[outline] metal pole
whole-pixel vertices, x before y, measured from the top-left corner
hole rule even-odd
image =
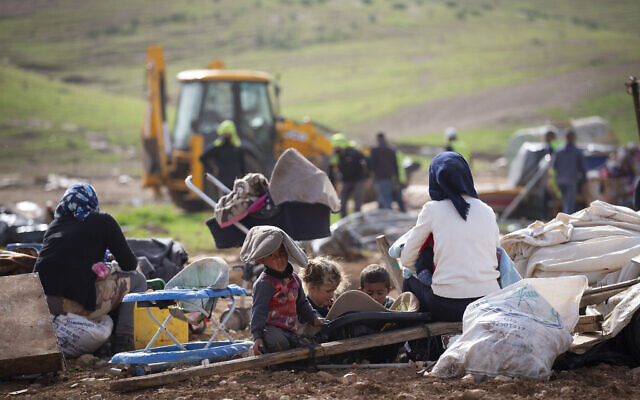
[[[192,175],[189,175],[185,180],[186,186],[213,208],[215,209],[216,205],[216,202],[198,188],[191,182],[192,178]],[[247,234],[249,230],[242,224],[238,222],[234,222],[233,225],[237,228],[243,233]],[[227,186],[221,185],[225,188]]]
[[[631,94],[633,98],[635,115],[637,124],[639,138],[640,136],[640,108],[639,91],[638,82],[635,76],[631,76],[626,84],[627,88],[627,93]]]
[[[523,189],[509,204],[505,209],[498,219],[498,223],[503,223],[507,219],[520,203],[523,199],[531,190],[534,186],[542,177],[546,171],[550,168],[551,164],[551,157],[547,155],[542,159],[541,159],[538,165],[538,169],[534,175],[527,183]]]

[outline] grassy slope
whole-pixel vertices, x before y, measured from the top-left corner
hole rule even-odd
[[[133,98],[142,99],[143,68],[145,47],[155,43],[164,45],[170,77],[181,70],[203,66],[213,57],[223,58],[229,67],[263,69],[278,75],[284,88],[282,110],[294,119],[306,116],[347,131],[358,123],[393,112],[400,107],[488,88],[502,87],[561,72],[640,60],[638,19],[640,7],[632,0],[606,2],[571,0],[559,3],[548,0],[425,1],[417,0],[272,0],[234,1],[227,0],[155,1],[151,4],[140,0],[114,3],[107,1],[58,0],[43,8],[37,2],[6,0],[0,26],[0,53],[12,64],[36,70],[56,79],[89,84],[98,89],[126,96],[117,98],[53,83],[41,97],[36,90],[22,90],[14,77],[18,72],[3,66],[0,84],[2,110],[19,110],[18,118],[34,117],[58,123],[70,122],[110,137],[116,143],[137,144],[143,104]],[[633,120],[619,94],[608,97],[588,99],[573,110],[548,110],[550,117],[579,116],[593,113],[614,116],[614,128],[625,136]],[[481,149],[499,149],[514,127],[487,127],[470,133],[470,144]],[[440,141],[428,132],[414,132],[420,141]],[[34,80],[33,89],[47,81],[30,75],[17,80]],[[177,99],[177,85],[171,80],[170,97]]]
[[[139,130],[144,110],[144,104],[141,100],[127,96],[112,94],[97,89],[66,84],[37,74],[5,65],[0,66],[0,168],[4,170],[15,170],[18,166],[22,172],[64,172],[71,165],[97,165],[116,162],[125,158],[135,157],[139,144]],[[40,162],[45,162],[52,170],[40,171]],[[96,147],[100,142],[109,144],[107,149]]]

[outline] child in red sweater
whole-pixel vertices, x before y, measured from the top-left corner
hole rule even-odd
[[[251,229],[247,235],[241,251],[241,258],[243,262],[257,261],[265,265],[265,270],[254,283],[252,295],[253,296],[252,311],[250,327],[254,341],[253,351],[257,354],[286,350],[300,345],[302,340],[295,334],[297,319],[319,327],[323,321],[317,317],[304,292],[300,278],[293,270],[292,261],[302,266],[306,266],[307,260],[306,255],[285,232],[278,228],[270,226],[256,226]]]

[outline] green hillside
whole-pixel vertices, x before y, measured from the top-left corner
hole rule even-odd
[[[504,88],[567,72],[621,66],[640,67],[640,27],[640,4],[636,1],[552,0],[487,0],[477,1],[443,0],[277,0],[104,1],[68,0],[35,1],[6,0],[0,4],[0,57],[5,63],[0,69],[0,138],[6,143],[21,143],[10,156],[17,159],[36,149],[52,150],[62,137],[80,149],[87,145],[86,131],[96,132],[114,144],[136,146],[143,113],[143,70],[146,47],[154,43],[164,46],[170,79],[169,94],[174,103],[179,92],[173,77],[180,70],[203,67],[213,58],[223,59],[228,67],[266,70],[279,77],[283,90],[282,111],[293,119],[305,116],[346,131],[360,132],[359,126],[374,119],[392,115],[404,107],[490,89]],[[571,106],[539,110],[540,114],[552,118],[579,117],[596,113],[611,118],[614,128],[625,141],[634,138],[634,120],[621,85],[626,78],[626,71],[619,82]],[[515,119],[475,127],[466,132],[477,149],[501,152],[506,135],[522,124]],[[42,140],[20,141],[25,126],[33,119],[53,125],[37,134]],[[438,144],[441,133],[426,130],[404,133]],[[81,137],[60,127],[65,124],[75,124],[85,134]]]
[[[13,169],[18,165],[39,170],[39,162],[52,161],[64,170],[64,164],[75,164],[91,159],[92,163],[109,162],[116,160],[135,157],[139,142],[139,131],[144,110],[144,102],[136,98],[108,93],[95,88],[66,84],[35,73],[0,64],[0,154],[0,167],[4,170]]]

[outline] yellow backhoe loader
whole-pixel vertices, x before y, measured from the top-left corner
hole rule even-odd
[[[249,172],[260,172],[268,177],[276,159],[286,148],[295,148],[318,166],[333,151],[327,136],[333,132],[328,128],[308,121],[300,123],[280,116],[278,100],[279,89],[270,75],[264,72],[244,70],[227,70],[219,59],[212,61],[207,69],[181,71],[177,76],[181,86],[173,133],[169,129],[166,113],[166,73],[162,46],[148,47],[146,64],[147,108],[142,130],[143,158],[142,186],[158,191],[165,185],[171,197],[176,204],[188,210],[202,208],[205,204],[187,189],[183,180],[189,175],[193,175],[193,184],[215,199],[220,193],[204,179],[204,167],[200,160],[204,147],[216,140],[218,127],[223,120],[234,120],[244,150],[246,167]]]

